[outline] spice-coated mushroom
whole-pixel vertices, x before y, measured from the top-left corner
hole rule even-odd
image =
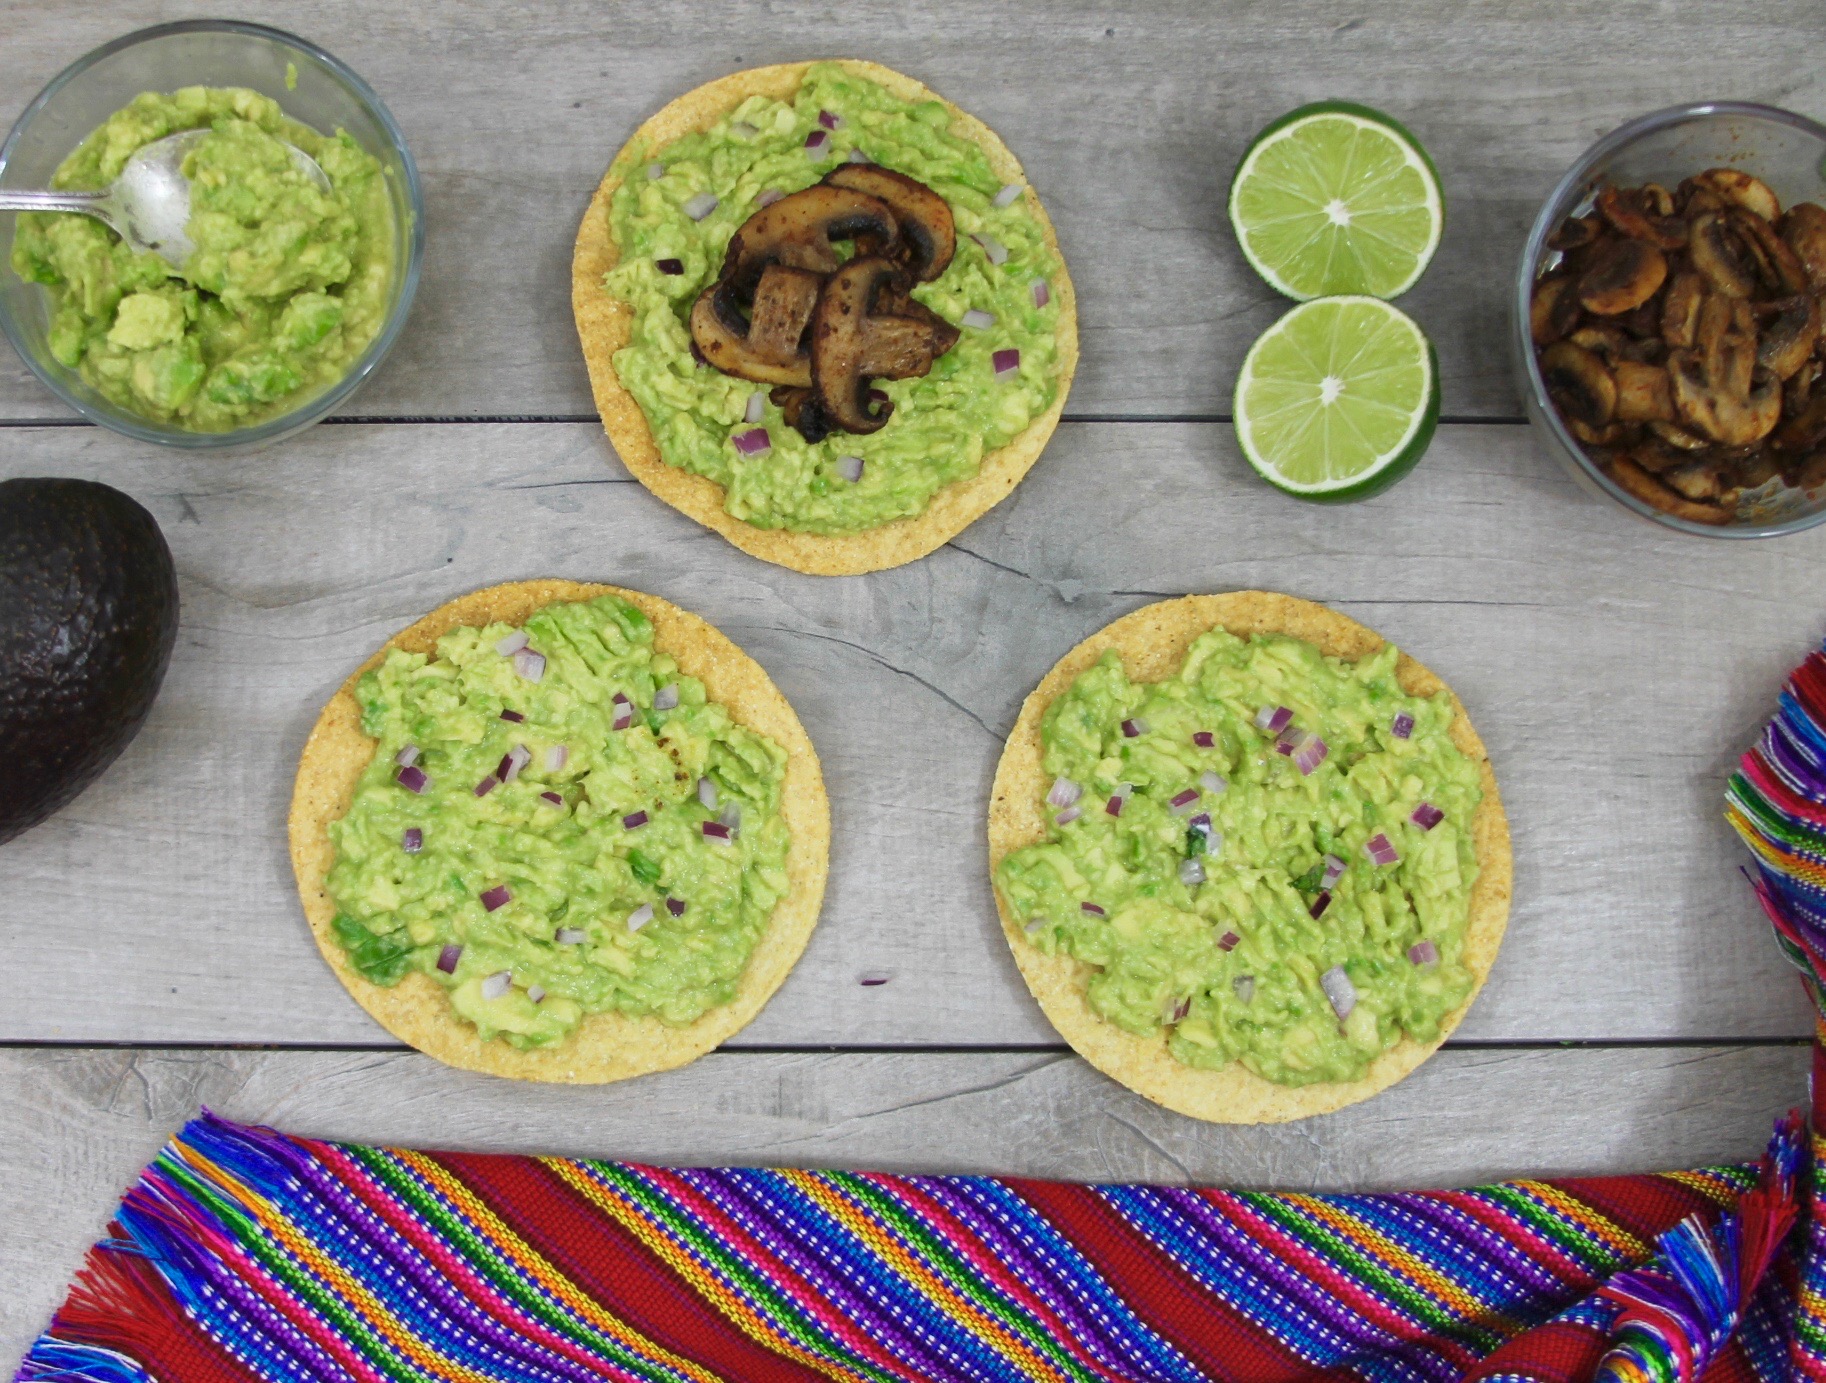
[[[903,260],[908,273],[915,281],[928,282],[940,276],[954,257],[956,242],[955,221],[948,202],[924,184],[897,172],[872,164],[843,164],[825,176],[824,183],[870,195],[885,203],[897,218],[900,236],[899,252],[887,244],[859,243],[858,254],[882,254]]]

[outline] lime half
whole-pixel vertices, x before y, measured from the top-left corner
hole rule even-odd
[[[1315,299],[1292,308],[1254,343],[1243,362],[1234,395],[1235,426],[1242,451],[1256,471],[1277,488],[1303,498],[1330,501],[1358,500],[1383,490],[1410,471],[1432,440],[1439,414],[1438,362],[1430,342],[1412,319],[1380,298],[1357,295]]]
[[[1436,170],[1419,144],[1396,121],[1366,107],[1327,101],[1297,109],[1263,130],[1246,153],[1231,184],[1228,215],[1247,260],[1276,291],[1301,300],[1332,294],[1363,294],[1392,299],[1412,286],[1429,263],[1443,231],[1444,205]]]

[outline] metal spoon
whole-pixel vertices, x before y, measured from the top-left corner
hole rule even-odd
[[[198,129],[175,134],[143,146],[130,157],[117,180],[102,191],[0,191],[0,211],[72,212],[89,215],[109,226],[136,252],[153,252],[180,270],[194,250],[187,233],[191,209],[190,183],[181,170],[185,157],[209,131]],[[332,190],[329,179],[317,162],[302,150],[286,142],[285,147],[298,168],[326,193]]]

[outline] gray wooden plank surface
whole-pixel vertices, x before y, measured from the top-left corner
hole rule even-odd
[[[387,635],[453,595],[497,581],[545,574],[613,580],[682,601],[748,647],[780,682],[821,750],[832,795],[836,841],[824,919],[799,969],[740,1042],[767,1045],[1025,1045],[1056,1040],[1017,979],[996,925],[986,877],[982,811],[1002,737],[1032,684],[1075,641],[1157,595],[1266,586],[1328,601],[1380,629],[1453,683],[1489,744],[1514,824],[1517,902],[1502,960],[1461,1035],[1471,1038],[1720,1038],[1808,1032],[1804,1005],[1736,871],[1741,852],[1719,817],[1723,778],[1772,705],[1782,677],[1819,635],[1826,531],[1752,545],[1671,535],[1586,498],[1512,425],[1447,426],[1417,474],[1386,496],[1350,507],[1309,506],[1279,495],[1248,475],[1225,424],[1068,424],[1020,491],[956,542],[914,566],[855,580],[805,578],[749,559],[628,482],[594,425],[328,425],[269,453],[219,462],[135,449],[96,429],[9,429],[0,474],[67,473],[105,479],[140,497],[160,518],[176,552],[185,607],[177,658],[152,720],[121,762],[61,816],[5,847],[0,972],[13,977],[0,1040],[342,1043],[384,1040],[315,956],[293,895],[282,826],[296,754],[317,711],[342,677]],[[893,976],[879,989],[855,983],[873,969]]]
[[[175,1127],[205,1104],[227,1116],[325,1137],[416,1146],[589,1155],[669,1163],[834,1166],[928,1173],[990,1172],[1082,1180],[1146,1180],[1314,1190],[1463,1184],[1512,1176],[1649,1170],[1748,1159],[1759,1153],[1772,1117],[1804,1097],[1807,1051],[1790,1048],[1443,1052],[1399,1086],[1360,1106],[1294,1126],[1231,1129],[1198,1124],[1150,1105],[1073,1058],[1043,1054],[712,1055],[681,1071],[602,1089],[531,1087],[452,1071],[420,1056],[211,1051],[0,1051],[0,1105],[9,1111],[8,1137],[0,1140],[0,1362],[16,1359],[40,1329],[122,1191]]]
[[[574,224],[611,155],[645,115],[694,85],[748,65],[826,55],[872,57],[918,76],[988,121],[1021,156],[1058,222],[1083,305],[1083,365],[1070,405],[1073,414],[1210,414],[1227,412],[1234,370],[1248,344],[1284,307],[1241,261],[1223,215],[1226,181],[1252,134],[1302,101],[1341,95],[1385,108],[1415,130],[1440,166],[1449,203],[1448,232],[1435,266],[1405,303],[1439,344],[1448,415],[1516,415],[1503,339],[1506,296],[1525,229],[1555,178],[1593,139],[1631,117],[1676,102],[1725,96],[1766,100],[1826,116],[1826,83],[1815,58],[1826,35],[1826,7],[1769,0],[1700,6],[1625,0],[1598,6],[1554,0],[1499,4],[1436,0],[1381,5],[1182,0],[1135,4],[923,0],[894,7],[832,7],[817,0],[643,0],[642,4],[462,3],[396,5],[314,0],[274,9],[238,0],[215,12],[280,23],[338,53],[371,80],[400,119],[424,172],[429,201],[427,277],[414,322],[384,372],[351,408],[364,416],[580,414],[590,409],[568,309],[568,263]],[[160,0],[49,0],[0,12],[9,79],[0,119],[9,122],[56,71],[102,41],[178,13]],[[0,363],[0,418],[56,417],[63,411],[8,352]]]

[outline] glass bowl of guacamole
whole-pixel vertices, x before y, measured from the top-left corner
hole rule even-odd
[[[195,20],[147,29],[107,44],[65,70],[27,107],[0,148],[0,188],[105,187],[136,148],[185,129],[209,131],[189,157],[194,253],[182,270],[129,250],[99,220],[68,214],[0,213],[0,327],[41,382],[84,417],[137,440],[199,450],[263,445],[298,431],[336,409],[375,371],[402,329],[416,291],[425,240],[419,175],[399,127],[371,87],[336,58],[298,37],[256,24]],[[327,194],[299,178],[285,159],[287,142],[311,154],[330,180]]]

